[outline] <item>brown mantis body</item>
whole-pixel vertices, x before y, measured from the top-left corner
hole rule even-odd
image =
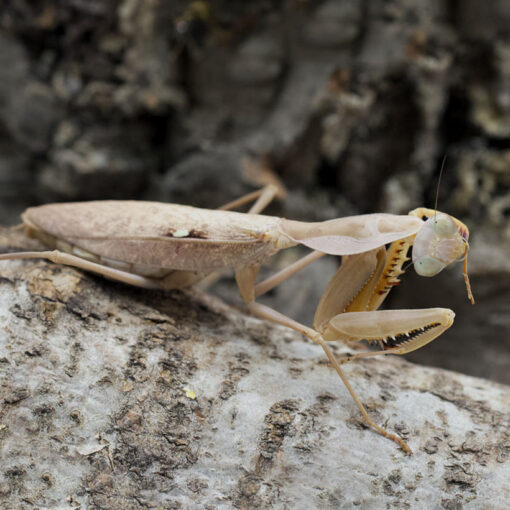
[[[94,272],[129,284],[152,289],[183,288],[222,268],[233,268],[240,293],[248,308],[253,314],[296,330],[321,346],[369,425],[380,434],[397,442],[404,451],[411,453],[409,446],[400,438],[374,423],[355,394],[340,366],[344,362],[380,354],[403,354],[419,348],[442,334],[453,322],[454,315],[451,310],[438,308],[420,310],[376,311],[394,285],[398,283],[409,247],[414,244],[413,258],[417,272],[430,277],[454,260],[467,259],[468,230],[462,223],[447,215],[423,208],[414,210],[407,216],[383,214],[362,215],[315,223],[304,223],[258,214],[274,196],[276,189],[270,186],[214,211],[177,205],[150,202],[116,201],[52,204],[28,209],[22,216],[26,233],[41,240],[52,251],[0,254],[0,259],[42,258]],[[343,255],[342,264],[328,285],[316,310],[313,327],[308,327],[256,301],[258,297],[324,254]],[[299,244],[312,248],[311,253],[268,279],[254,284],[261,264],[278,250]],[[379,342],[383,350],[361,352],[337,359],[326,344],[333,340]],[[227,210],[257,198],[248,215]],[[464,271],[469,296],[472,301],[465,264]]]

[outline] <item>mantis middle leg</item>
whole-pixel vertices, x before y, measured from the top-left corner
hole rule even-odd
[[[263,211],[272,200],[282,192],[274,185],[270,184],[262,188],[251,193],[245,195],[218,208],[220,210],[232,210],[252,201],[257,200],[248,211],[249,214],[258,214]]]
[[[248,211],[248,214],[258,214],[264,210],[274,198],[282,194],[282,190],[275,185],[270,184],[262,188],[247,194],[218,208],[220,210],[232,210],[252,201],[255,200],[255,202]],[[188,272],[187,279],[191,285],[197,283],[202,290],[206,290],[220,279],[224,273],[223,271],[217,271],[209,274],[199,274]]]

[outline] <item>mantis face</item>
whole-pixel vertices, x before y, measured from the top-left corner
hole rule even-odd
[[[467,240],[460,234],[457,225],[451,217],[442,213],[438,213],[427,220],[416,235],[413,246],[413,252],[412,257],[414,266],[417,273],[422,276],[434,276],[451,263],[464,258],[467,254],[468,248]]]
[[[429,277],[437,275],[440,271],[453,262],[464,260],[464,276],[470,300],[474,302],[471,292],[467,272],[467,256],[469,248],[468,240],[469,232],[466,226],[459,221],[446,214],[438,212],[429,217],[418,232],[414,240],[412,258],[415,269],[419,275]]]

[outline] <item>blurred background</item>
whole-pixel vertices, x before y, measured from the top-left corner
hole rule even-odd
[[[287,189],[287,199],[273,203],[266,213],[304,220],[318,220],[370,212],[406,213],[417,206],[433,207],[441,161],[448,155],[440,190],[438,208],[463,220],[471,230],[470,273],[477,306],[469,305],[459,265],[427,281],[408,272],[385,306],[395,308],[448,306],[458,314],[454,326],[439,339],[407,358],[510,384],[510,4],[503,1],[360,0],[214,1],[144,0],[3,0],[0,5],[0,225],[17,225],[20,212],[28,206],[48,202],[115,198],[169,201],[214,208],[261,186],[268,179],[279,179]],[[268,295],[267,303],[301,320],[311,321],[321,293],[339,262],[325,257]],[[239,302],[232,281],[224,278],[212,290],[234,303]],[[288,251],[272,260],[272,271],[296,259],[301,254]]]

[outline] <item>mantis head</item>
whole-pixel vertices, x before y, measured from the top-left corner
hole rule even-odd
[[[472,295],[467,272],[467,263],[469,230],[463,223],[446,214],[437,212],[426,220],[416,235],[413,245],[412,259],[416,272],[422,276],[434,276],[451,263],[464,259],[464,268],[463,272],[469,299],[474,305],[474,299]]]

